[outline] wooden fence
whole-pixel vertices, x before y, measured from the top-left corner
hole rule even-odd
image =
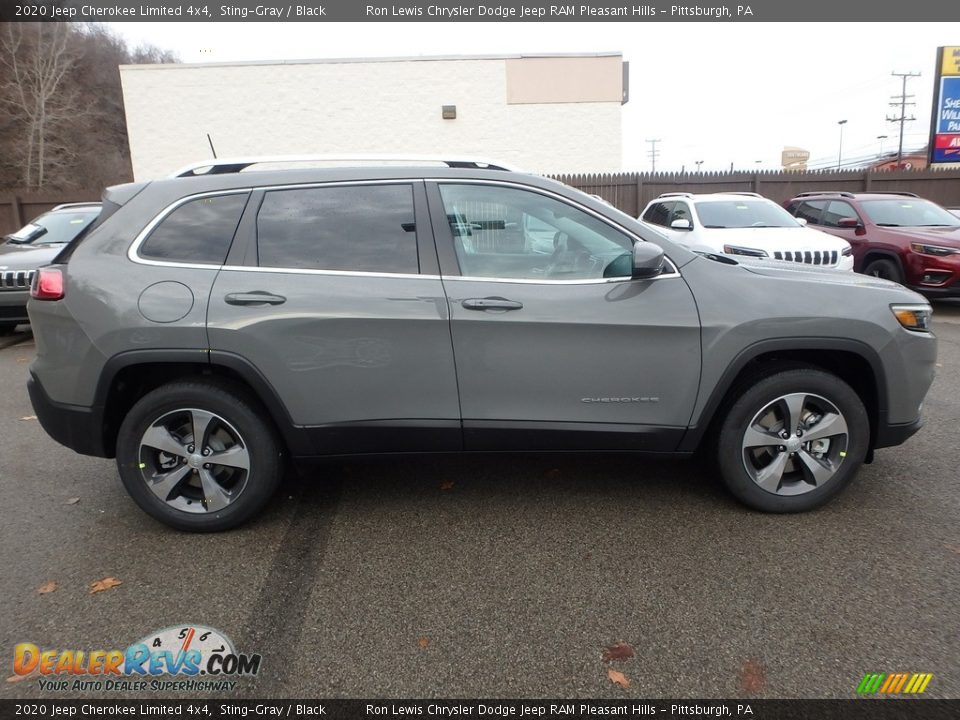
[[[599,195],[627,214],[637,216],[649,201],[666,192],[694,192],[753,191],[781,204],[800,192],[821,190],[870,191],[908,191],[946,206],[960,206],[960,168],[881,171],[838,171],[782,172],[778,171],[702,173],[631,173],[555,175],[550,177],[587,192]],[[12,232],[37,215],[61,203],[99,200],[100,190],[28,194],[22,193],[0,194],[0,235]]]

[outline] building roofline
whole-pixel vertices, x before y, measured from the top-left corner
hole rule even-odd
[[[622,57],[622,51],[599,51],[597,52],[540,53],[487,54],[467,55],[407,56],[347,58],[331,58],[245,61],[198,63],[123,64],[119,69],[126,70],[147,70],[228,67],[286,65],[337,64],[359,64],[397,62],[464,61],[521,59],[585,58]]]

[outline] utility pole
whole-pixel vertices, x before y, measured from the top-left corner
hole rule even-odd
[[[914,97],[914,95],[907,95],[906,91],[907,79],[914,77],[919,77],[922,73],[902,73],[892,72],[891,76],[900,77],[902,81],[902,93],[898,96],[890,96],[895,101],[888,104],[893,107],[900,106],[900,113],[899,117],[886,117],[887,121],[899,123],[899,142],[897,158],[897,168],[901,168],[902,162],[903,146],[904,124],[907,121],[914,121],[916,117],[906,117],[906,107],[915,105],[915,102],[908,102],[908,98]]]
[[[656,172],[656,160],[659,154],[659,150],[656,149],[656,144],[662,141],[659,139],[647,139],[646,142],[650,143],[650,150],[648,151],[648,155],[651,160],[651,172],[654,173]]]

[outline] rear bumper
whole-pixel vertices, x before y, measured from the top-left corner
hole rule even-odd
[[[56,402],[50,399],[39,380],[32,373],[27,385],[32,406],[39,422],[45,431],[56,441],[80,454],[101,457],[109,457],[104,448],[103,435],[103,409],[98,407],[83,407]]]

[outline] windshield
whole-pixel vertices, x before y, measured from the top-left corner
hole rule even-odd
[[[65,210],[50,212],[40,216],[10,236],[10,242],[22,244],[43,245],[69,242],[92,223],[100,213],[100,206],[89,206],[72,210]]]
[[[893,227],[921,227],[925,226],[936,227],[946,226],[951,227],[960,227],[960,220],[947,211],[931,202],[925,200],[913,198],[897,199],[867,200],[862,201],[862,208],[869,219],[878,226]]]
[[[801,227],[799,223],[784,209],[771,202],[759,200],[719,200],[696,202],[696,208],[702,225],[707,228],[792,227]]]

